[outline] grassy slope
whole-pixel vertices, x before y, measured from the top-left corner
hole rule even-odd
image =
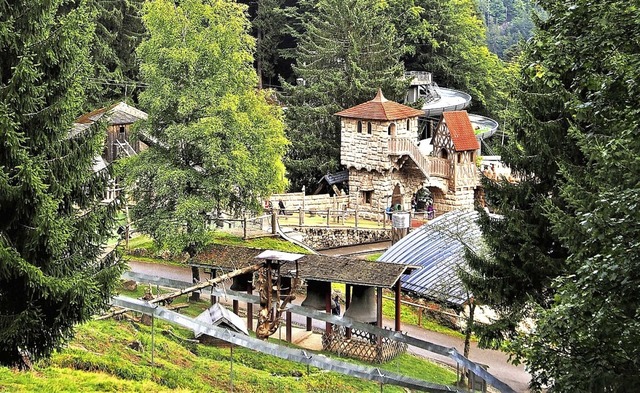
[[[0,390],[23,392],[37,391],[58,392],[108,391],[155,392],[176,391],[180,392],[203,391],[224,392],[230,390],[230,349],[193,344],[178,339],[169,332],[181,337],[191,337],[189,331],[164,323],[156,322],[154,343],[155,347],[154,358],[155,367],[151,367],[151,327],[133,322],[108,320],[104,321],[93,321],[78,327],[76,337],[65,350],[55,354],[49,362],[42,362],[31,372],[17,372],[0,367]],[[234,392],[263,392],[267,391],[284,392],[346,392],[379,391],[378,384],[312,368],[308,376],[306,366],[237,347],[233,349],[233,378]],[[383,368],[442,384],[451,384],[455,379],[455,373],[406,354],[397,359],[384,365]],[[142,343],[144,350],[140,352],[127,347],[133,340]],[[402,388],[385,385],[384,392],[404,392]]]

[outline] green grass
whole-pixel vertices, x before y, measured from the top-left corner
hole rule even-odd
[[[420,326],[419,324],[418,309],[413,306],[402,304],[401,307],[401,320],[403,324],[409,324],[422,327],[423,328],[430,331],[446,334],[453,337],[464,339],[464,334],[456,330],[440,325],[434,320],[428,317],[423,313],[420,319]],[[395,301],[383,298],[383,315],[388,318],[395,319]]]
[[[64,350],[55,353],[50,360],[38,362],[32,372],[17,372],[0,366],[1,390],[16,392],[44,391],[51,392],[117,391],[146,392],[225,392],[230,390],[231,349],[189,343],[174,337],[192,338],[192,332],[161,321],[155,323],[153,366],[151,360],[152,348],[151,327],[136,322],[107,320],[91,322],[78,326],[75,337]],[[235,392],[375,392],[380,391],[380,384],[310,367],[307,375],[307,366],[239,347],[234,347],[233,352],[233,384]],[[385,369],[435,383],[451,385],[455,379],[455,374],[426,360],[405,354],[381,366]],[[403,388],[385,384],[383,392],[404,392]],[[133,350],[127,345],[137,340],[144,346],[142,351]],[[141,294],[144,290],[140,289],[127,295]]]

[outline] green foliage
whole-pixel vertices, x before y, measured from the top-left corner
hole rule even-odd
[[[34,372],[15,373],[6,368],[0,368],[0,377],[4,387],[10,387],[11,391],[98,391],[112,389],[131,391],[182,391],[187,392],[204,391],[223,392],[229,390],[231,349],[183,343],[168,332],[183,336],[189,333],[156,320],[154,344],[155,348],[154,359],[155,367],[151,367],[151,327],[128,322],[96,321],[81,326],[75,339],[68,348],[54,355],[50,364],[38,364]],[[379,390],[379,384],[310,367],[308,375],[306,366],[238,347],[233,348],[233,383],[235,391],[252,392],[263,392],[269,390],[292,392],[323,391],[358,392]],[[428,361],[408,355],[404,355],[385,365],[381,368],[400,373],[408,372],[411,376],[436,383],[449,384],[455,380],[455,374]],[[139,352],[128,347],[128,343],[138,340],[145,349]],[[404,388],[386,385],[383,391],[402,393]]]
[[[517,47],[519,43],[528,40],[532,35],[534,26],[532,18],[532,14],[535,10],[533,2],[529,0],[478,0],[479,10],[487,29],[487,41],[489,49],[503,59],[507,58],[513,53],[518,51]]]
[[[570,93],[564,103],[564,117],[567,123],[566,137],[574,142],[583,157],[582,161],[572,160],[556,161],[562,177],[558,184],[560,204],[547,199],[545,206],[552,232],[569,252],[565,272],[554,281],[555,296],[550,308],[538,310],[538,324],[534,334],[521,340],[515,348],[531,369],[534,387],[553,386],[556,392],[620,392],[634,390],[640,381],[637,371],[640,367],[640,302],[637,295],[640,279],[637,268],[640,258],[638,243],[640,236],[637,197],[640,187],[637,176],[640,172],[638,126],[640,122],[640,110],[628,104],[638,96],[640,75],[640,41],[627,39],[640,33],[640,8],[623,1],[608,0],[596,4],[586,1],[577,1],[569,7],[561,1],[550,1],[543,3],[550,18],[540,24],[541,28],[527,54],[537,67],[536,78],[545,83],[549,90],[565,89]]]
[[[315,188],[319,179],[327,173],[335,171],[340,166],[340,123],[334,113],[372,99],[380,87],[389,99],[400,100],[404,97],[406,85],[403,79],[403,68],[400,59],[402,46],[395,29],[375,0],[322,0],[312,6],[303,1],[301,6],[309,11],[302,15],[302,30],[294,56],[296,61],[294,73],[305,82],[295,85],[284,83],[283,99],[286,105],[287,135],[293,144],[284,161],[293,190],[300,190],[303,185],[310,189]]]
[[[112,253],[104,259],[102,246],[111,234],[111,227],[115,221],[116,203],[101,203],[107,180],[107,172],[93,173],[93,159],[101,152],[104,139],[104,128],[95,125],[83,132],[71,133],[73,120],[81,111],[84,99],[84,83],[91,71],[88,50],[93,30],[89,9],[84,1],[34,2],[20,8],[5,2],[0,3],[0,158],[0,288],[0,364],[17,365],[22,361],[21,350],[36,359],[45,357],[71,337],[75,326],[103,308],[111,297],[113,287],[123,268]]]
[[[137,98],[137,91],[139,76],[138,66],[135,55],[135,50],[143,38],[145,31],[141,18],[143,0],[114,0],[110,1],[88,0],[87,2],[93,11],[95,20],[95,35],[92,43],[91,52],[92,61],[94,65],[94,74],[89,83],[89,94],[85,108],[91,110],[102,105],[108,104],[115,100],[121,100],[123,96]]]
[[[480,292],[491,304],[509,299],[510,294],[518,299],[508,307],[535,309],[536,327],[531,334],[518,337],[511,347],[520,360],[528,363],[534,389],[549,387],[558,392],[622,392],[635,390],[638,383],[640,326],[638,320],[640,306],[636,292],[640,282],[637,270],[638,260],[639,218],[637,204],[639,163],[638,159],[640,111],[632,104],[638,93],[640,42],[628,38],[638,35],[639,8],[625,1],[611,0],[596,4],[585,0],[571,3],[553,0],[541,3],[550,17],[538,23],[538,31],[524,49],[520,90],[517,95],[520,105],[513,142],[504,156],[522,178],[519,184],[490,186],[504,219],[484,225],[488,241],[493,242],[494,259],[479,263],[478,275],[485,275]]]
[[[137,204],[131,211],[139,229],[151,235],[160,245],[174,252],[188,251],[191,255],[213,239],[205,224],[205,213],[227,210],[234,212],[259,210],[264,197],[282,190],[285,184],[281,160],[286,144],[280,110],[267,102],[267,92],[253,90],[257,80],[252,65],[253,40],[247,33],[248,24],[241,6],[227,1],[184,1],[178,6],[168,0],[158,0],[145,3],[143,20],[151,35],[138,48],[143,79],[149,86],[140,96],[141,105],[150,113],[144,130],[159,141],[127,165],[127,177]]]
[[[452,0],[443,2],[435,0],[390,0],[386,11],[397,28],[407,49],[403,59],[407,70],[428,71],[432,73],[434,79],[439,85],[458,89],[468,92],[473,98],[474,109],[483,113],[498,113],[506,104],[507,97],[502,93],[505,83],[504,66],[497,56],[489,51],[486,42],[486,30],[480,17],[477,13],[474,0]]]

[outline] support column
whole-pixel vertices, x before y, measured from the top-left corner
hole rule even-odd
[[[237,299],[233,299],[232,304],[233,309],[233,313],[237,315],[239,311],[239,301]]]
[[[290,343],[292,342],[292,314],[290,311],[286,311],[286,341]]]
[[[247,326],[249,331],[253,331],[253,303],[249,302],[247,304]],[[247,290],[247,293],[251,295],[253,294],[253,285],[251,281]]]
[[[350,307],[351,299],[351,293],[352,285],[350,284],[346,284],[345,287],[345,293],[346,291],[345,298],[345,312]],[[352,329],[349,326],[345,331],[345,335],[347,339],[351,338]]]
[[[399,278],[395,286],[395,331],[401,331],[401,281]]]
[[[380,328],[382,327],[382,302],[383,288],[381,287],[376,287],[377,303],[376,301],[377,311],[377,321],[376,326]]]
[[[326,313],[331,314],[331,290],[329,290],[329,291],[325,293],[325,309]],[[332,325],[330,322],[326,322],[326,333],[331,335],[332,331]]]
[[[310,317],[306,317],[306,331],[312,331],[312,318]]]
[[[217,276],[217,269],[211,269],[210,274],[210,279],[212,280],[216,278]],[[217,296],[215,296],[211,294],[210,297],[211,306],[212,305],[216,303],[217,303]],[[211,289],[211,293],[213,293],[213,291],[214,287],[212,285]]]

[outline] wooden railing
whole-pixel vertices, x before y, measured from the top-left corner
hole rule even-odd
[[[389,143],[389,154],[396,155],[407,155],[415,162],[418,167],[427,177],[434,176],[446,178],[450,178],[451,174],[450,168],[450,164],[448,160],[435,157],[424,156],[414,141],[408,138],[390,138]]]

